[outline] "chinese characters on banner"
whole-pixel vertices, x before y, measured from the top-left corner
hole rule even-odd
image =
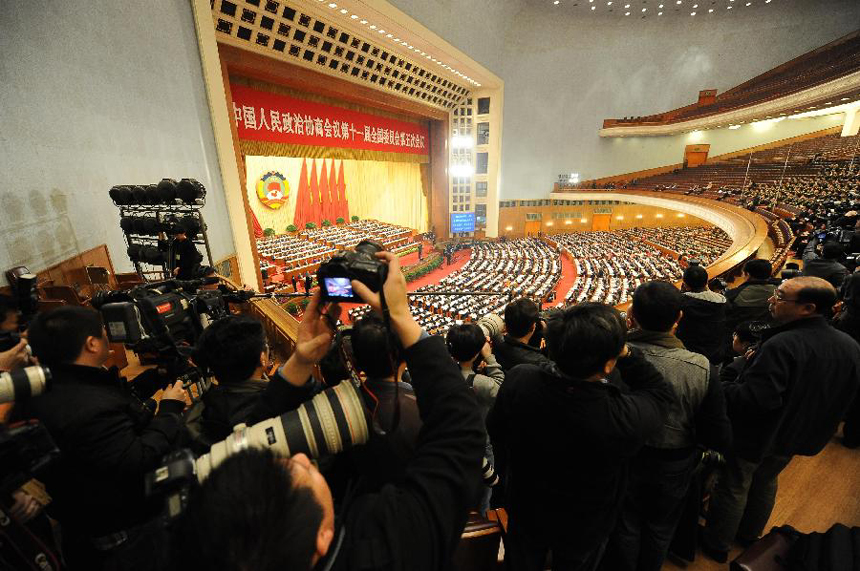
[[[233,100],[233,116],[240,139],[292,144],[350,148],[425,155],[429,154],[428,128],[419,124],[396,120],[324,104],[302,100],[237,85],[231,85]]]

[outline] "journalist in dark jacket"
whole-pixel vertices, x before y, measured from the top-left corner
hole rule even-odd
[[[727,302],[726,327],[731,330],[738,324],[745,321],[764,321],[769,320],[769,300],[778,283],[771,280],[772,266],[768,260],[756,259],[746,263],[743,270],[746,280],[743,284],[724,292]]]
[[[226,459],[192,495],[187,510],[175,536],[178,568],[258,569],[281,568],[305,571],[316,565],[319,569],[449,570],[451,557],[460,537],[479,478],[484,441],[480,415],[475,399],[447,352],[441,338],[427,336],[412,319],[406,298],[406,283],[395,256],[384,251],[376,255],[390,265],[383,289],[392,328],[402,343],[423,423],[416,451],[400,484],[384,486],[378,493],[362,494],[348,503],[336,522],[331,491],[319,471],[302,453],[287,459],[276,459],[268,452],[245,451]],[[289,380],[306,379],[326,351],[331,335],[310,333],[308,324],[321,323],[316,292],[299,330],[295,351],[284,374]],[[356,293],[381,314],[381,298],[358,281],[351,282]],[[322,344],[313,349],[308,348],[319,338]],[[300,390],[301,381],[291,388]]]
[[[698,445],[725,453],[731,444],[731,426],[727,417],[722,389],[715,370],[703,355],[687,351],[673,333],[681,316],[682,295],[671,283],[654,281],[643,284],[636,289],[628,317],[629,324],[635,328],[627,335],[628,345],[641,351],[648,362],[654,365],[673,389],[674,397],[663,425],[646,443],[632,463],[630,487],[617,525],[613,533],[602,565],[603,569],[615,571],[659,571],[684,509],[696,462],[701,455]]]
[[[29,329],[29,342],[39,362],[52,368],[53,384],[50,391],[19,405],[16,416],[37,419],[45,425],[61,452],[61,458],[46,476],[45,483],[53,501],[49,510],[62,524],[64,555],[71,569],[125,568],[134,562],[136,569],[159,568],[158,529],[150,521],[163,506],[144,497],[143,479],[145,474],[158,466],[161,458],[178,444],[182,430],[181,414],[185,406],[182,383],[178,382],[165,390],[155,416],[133,395],[115,370],[106,370],[103,366],[110,354],[108,341],[99,312],[84,307],[66,306],[36,316]]]
[[[687,350],[702,354],[715,364],[720,362],[724,348],[726,332],[726,297],[707,289],[708,275],[706,270],[698,264],[687,268],[684,272],[682,290],[684,294],[684,301],[682,306],[683,316],[676,330],[676,337],[681,340]]]
[[[753,541],[760,535],[772,512],[777,486],[777,477],[794,455],[812,456],[821,451],[837,429],[860,384],[860,346],[849,336],[828,326],[826,318],[836,300],[835,288],[824,280],[816,277],[799,277],[782,282],[771,299],[771,314],[777,326],[765,332],[761,343],[736,382],[724,384],[728,413],[734,427],[734,446],[727,458],[727,467],[714,492],[704,538],[705,547],[719,560],[725,556],[735,536]]]
[[[530,340],[536,333],[538,327],[542,327],[537,304],[527,298],[520,298],[508,304],[505,309],[504,318],[506,331],[504,335],[498,335],[493,338],[493,352],[499,364],[506,372],[519,364],[536,364],[549,363],[549,359],[544,354],[541,349],[530,344]]]
[[[823,278],[838,289],[849,272],[845,266],[838,262],[844,254],[844,248],[840,243],[833,241],[822,243],[816,238],[809,242],[802,254],[803,265],[803,276],[811,276]],[[820,244],[821,250],[821,256],[816,252]]]
[[[567,309],[547,325],[547,344],[554,363],[515,366],[507,375],[486,423],[495,448],[506,447],[509,458],[506,495],[510,521],[506,544],[506,567],[517,570],[542,569],[548,551],[552,551],[553,564],[565,569],[591,569],[598,563],[625,491],[628,462],[639,450],[644,442],[660,429],[673,396],[671,388],[635,348],[628,350],[624,342],[625,326],[617,310],[601,304],[585,303]],[[633,390],[628,394],[605,379],[617,365],[623,381]]]

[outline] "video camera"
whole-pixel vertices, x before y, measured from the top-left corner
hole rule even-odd
[[[122,343],[137,354],[153,354],[159,369],[163,369],[166,378],[172,381],[182,380],[186,389],[196,385],[196,393],[191,392],[192,400],[196,400],[209,386],[208,376],[198,367],[191,364],[190,359],[194,346],[203,330],[216,320],[229,315],[228,302],[247,302],[255,293],[225,289],[201,290],[202,286],[218,284],[218,277],[192,280],[170,280],[138,286],[125,291],[101,292],[93,298],[92,305],[101,312],[111,342]]]
[[[31,420],[26,422],[0,428],[0,464],[3,468],[0,472],[0,493],[5,494],[11,493],[33,478],[38,477],[43,470],[59,457],[60,453],[46,428],[37,421]]]

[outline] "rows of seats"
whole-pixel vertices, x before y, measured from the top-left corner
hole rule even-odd
[[[636,287],[644,281],[656,279],[672,281],[680,278],[681,270],[676,260],[641,241],[621,232],[580,232],[557,234],[550,236],[571,258],[576,268],[577,275],[572,285],[563,298],[563,304],[591,301],[615,305],[626,302]]]
[[[645,240],[676,253],[683,258],[690,260],[698,260],[704,265],[710,265],[720,257],[731,246],[732,240],[723,230],[717,227],[678,227],[676,228],[632,228],[618,231],[620,235],[627,239]]]

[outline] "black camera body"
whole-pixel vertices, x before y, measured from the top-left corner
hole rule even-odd
[[[354,251],[339,251],[329,260],[321,265],[317,273],[317,278],[322,294],[322,299],[328,301],[363,302],[354,292],[350,282],[355,279],[367,286],[371,291],[378,292],[387,278],[388,266],[374,255],[385,249],[379,242],[371,240],[362,240],[356,247]]]

